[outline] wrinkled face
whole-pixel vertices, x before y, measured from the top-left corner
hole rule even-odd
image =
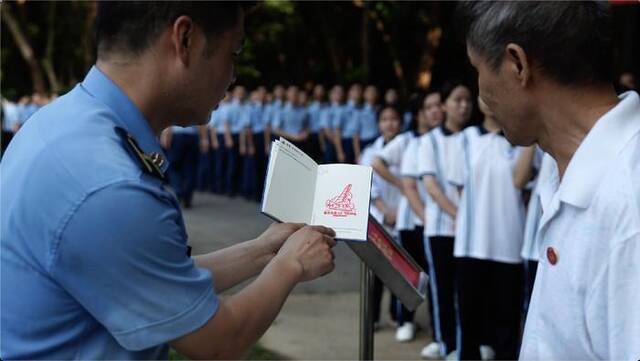
[[[467,46],[467,52],[471,63],[477,71],[478,77],[479,97],[502,129],[506,137],[512,144],[528,146],[534,143],[537,138],[537,128],[532,116],[535,103],[532,94],[522,87],[514,71],[515,66],[507,57],[497,70],[493,70],[488,62],[479,54]]]
[[[382,111],[380,115],[378,124],[380,132],[385,140],[389,140],[399,133],[401,123],[400,116],[393,108],[387,108]]]
[[[460,85],[453,89],[453,90],[445,101],[444,108],[447,115],[447,121],[451,122],[459,127],[464,127],[468,121],[471,115],[472,110],[471,93],[467,87]]]
[[[426,96],[423,102],[422,112],[424,115],[425,121],[429,129],[435,128],[441,124],[444,119],[444,115],[441,97],[440,93],[431,93]]]
[[[192,49],[189,58],[190,64],[181,70],[180,83],[176,88],[182,90],[179,115],[186,124],[206,124],[209,120],[209,115],[218,105],[225,95],[226,91],[235,80],[235,62],[241,51],[244,41],[244,15],[240,13],[239,18],[234,28],[208,39],[202,31],[198,29],[198,35],[194,37]]]

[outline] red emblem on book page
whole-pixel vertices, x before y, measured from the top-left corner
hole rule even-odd
[[[352,188],[352,184],[347,184],[344,188],[341,193],[336,196],[329,199],[325,202],[325,206],[324,215],[330,215],[334,217],[342,217],[353,216],[357,215],[355,205],[353,201]]]

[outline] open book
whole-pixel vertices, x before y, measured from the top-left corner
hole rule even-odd
[[[281,138],[272,143],[261,210],[266,215],[278,221],[300,223],[330,227],[335,230],[337,239],[343,240],[366,241],[372,176],[372,167],[346,164],[333,164],[319,165],[301,150],[286,140]]]

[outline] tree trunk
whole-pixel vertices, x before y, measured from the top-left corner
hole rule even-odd
[[[48,27],[46,48],[44,57],[42,61],[42,65],[47,76],[49,83],[50,87],[50,91],[57,94],[59,91],[59,85],[55,71],[53,65],[53,56],[55,32],[55,18],[56,2],[54,1],[49,2],[48,21]]]
[[[2,4],[0,7],[4,19],[15,42],[18,47],[23,58],[30,68],[34,91],[43,93],[45,90],[45,85],[42,71],[39,64],[34,55],[33,49],[24,35],[17,20],[13,15],[10,8],[10,4]]]

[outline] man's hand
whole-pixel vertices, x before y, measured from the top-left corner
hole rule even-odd
[[[259,236],[256,238],[256,242],[266,249],[268,254],[270,255],[270,259],[276,255],[285,241],[295,232],[302,228],[305,224],[295,223],[273,223]]]
[[[335,238],[335,233],[332,229],[321,226],[305,226],[292,234],[282,246],[274,259],[274,262],[280,262],[291,267],[292,272],[299,272],[298,277],[299,282],[312,280],[329,273],[334,269],[334,255],[332,249],[336,244]]]
[[[396,213],[394,212],[385,212],[384,215],[384,223],[390,226],[395,226],[396,220]]]
[[[209,150],[210,146],[209,141],[205,138],[201,138],[199,144],[200,152],[203,154],[207,154]]]

